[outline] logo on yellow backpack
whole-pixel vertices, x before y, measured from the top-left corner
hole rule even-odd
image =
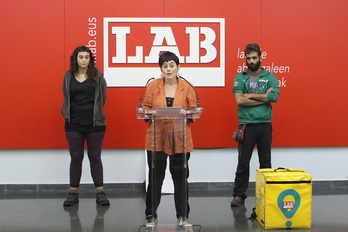
[[[298,209],[301,203],[301,201],[300,194],[296,191],[292,189],[287,189],[280,193],[278,197],[277,203],[280,210],[287,219],[291,219],[294,215]],[[292,226],[292,222],[290,220],[285,223],[285,224],[287,227],[291,227]]]

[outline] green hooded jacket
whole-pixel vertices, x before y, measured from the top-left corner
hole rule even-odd
[[[279,84],[277,79],[274,74],[263,69],[260,77],[258,80],[258,87],[255,93],[258,94],[264,94],[270,88],[274,88],[271,92],[267,94],[268,101],[263,104],[255,106],[248,106],[238,105],[237,113],[238,117],[238,123],[262,123],[271,122],[272,114],[272,107],[271,102],[277,102],[279,95]],[[233,89],[233,93],[251,93],[249,79],[247,69],[235,76]]]

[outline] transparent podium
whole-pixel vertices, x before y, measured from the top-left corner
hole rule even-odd
[[[149,173],[149,179],[147,187],[146,208],[146,215],[152,215],[157,219],[157,211],[161,198],[161,191],[168,160],[169,160],[169,169],[172,176],[174,187],[174,197],[176,216],[185,218],[188,216],[190,209],[188,202],[188,185],[187,181],[188,175],[188,160],[190,155],[187,151],[187,147],[193,147],[192,142],[189,124],[200,117],[204,108],[159,107],[157,108],[136,108],[137,119],[142,119],[150,123],[147,132],[147,143],[151,145],[151,150],[147,150],[147,154]],[[140,232],[142,228],[146,231],[195,231],[196,226],[200,230],[200,225],[193,225],[183,222],[171,223],[173,218],[169,218],[168,224],[165,218],[161,217],[162,213],[160,214],[154,226],[145,225],[139,228]]]

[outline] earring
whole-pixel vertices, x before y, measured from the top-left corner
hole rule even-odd
[[[180,77],[179,72],[177,73],[177,77]]]
[[[162,72],[160,75],[162,78],[164,76]]]

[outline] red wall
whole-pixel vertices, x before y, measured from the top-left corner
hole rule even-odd
[[[279,102],[274,104],[274,146],[282,147],[347,146],[348,122],[346,124],[348,95],[348,79],[345,74],[348,33],[346,29],[348,2],[339,0],[315,0],[310,1],[294,0],[254,0],[248,1],[226,0],[214,1],[182,0],[173,1],[165,0],[144,0],[123,1],[107,0],[100,2],[89,0],[62,1],[48,0],[42,1],[2,0],[0,45],[2,75],[0,82],[2,89],[0,123],[0,149],[37,149],[66,148],[63,117],[59,114],[62,101],[61,85],[64,73],[69,67],[69,57],[73,49],[79,45],[90,45],[96,52],[97,66],[103,72],[103,17],[200,18],[225,18],[225,87],[197,87],[204,110],[202,117],[192,127],[195,146],[199,148],[220,147],[234,147],[238,144],[230,138],[237,124],[236,107],[231,90],[235,74],[244,61],[238,50],[243,50],[247,43],[258,42],[266,54],[262,64],[267,66],[288,67],[288,71],[275,74],[281,82]],[[107,132],[103,148],[143,148],[146,125],[142,120],[136,119],[135,110],[139,103],[140,87],[109,87],[106,107],[107,119]],[[87,33],[95,26],[96,36]],[[97,19],[95,24],[88,22],[93,18]]]

